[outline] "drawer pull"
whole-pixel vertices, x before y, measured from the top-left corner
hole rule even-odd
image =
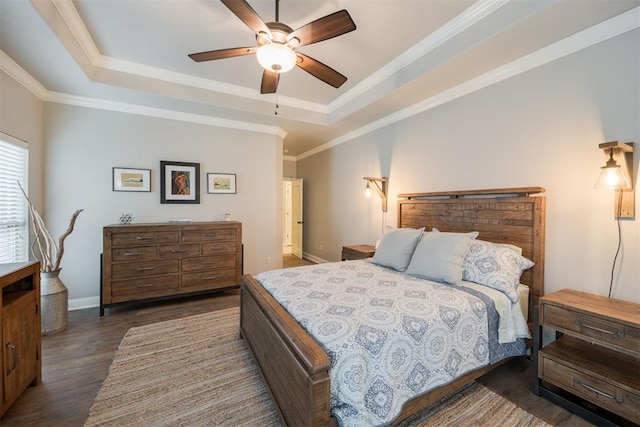
[[[582,386],[588,390],[589,390],[597,394],[607,398],[613,400],[617,403],[622,404],[624,401],[623,397],[617,396],[613,396],[600,390],[596,389],[596,388],[584,383],[578,378],[574,378],[574,383]]]
[[[143,253],[141,252],[127,252],[123,255],[128,256],[132,256],[143,255]]]
[[[209,234],[203,233],[202,232],[201,237],[212,238],[218,237],[218,235],[216,234]]]
[[[217,278],[217,276],[211,276],[207,277],[203,277],[203,280],[212,280]]]
[[[140,241],[145,240],[154,240],[157,238],[154,236],[150,237],[138,236],[137,235],[136,240]]]
[[[200,263],[203,265],[215,264],[217,262],[213,261],[204,261]]]
[[[596,327],[595,326],[591,326],[582,322],[581,320],[577,319],[576,318],[575,323],[575,324],[581,327],[597,331],[605,334],[612,335],[616,336],[620,338],[624,338],[624,333],[622,332],[614,332]]]
[[[13,362],[11,368],[7,371],[7,375],[8,375],[16,368],[17,362],[17,351],[15,346],[7,342],[6,347],[10,349],[11,349]]]
[[[152,266],[148,267],[139,267],[138,266],[137,271],[144,271],[151,270],[155,269],[155,266]]]
[[[187,249],[174,249],[170,251],[173,253],[183,253],[187,252]]]
[[[143,288],[152,287],[156,285],[152,283],[150,284],[142,284],[136,286],[139,288]]]

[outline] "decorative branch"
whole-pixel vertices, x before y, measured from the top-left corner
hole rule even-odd
[[[72,216],[69,226],[67,230],[64,234],[60,236],[59,240],[58,251],[55,264],[54,266],[54,270],[58,270],[61,262],[62,257],[64,253],[64,240],[71,234],[74,229],[75,222],[78,216],[84,209],[78,209]]]
[[[77,217],[84,209],[77,210],[72,216],[69,227],[63,235],[61,235],[57,245],[54,239],[48,231],[40,215],[34,207],[19,181],[18,185],[28,203],[32,227],[35,235],[35,239],[31,246],[31,251],[34,258],[39,259],[34,249],[37,243],[39,253],[42,258],[41,267],[41,272],[49,272],[58,270],[64,253],[64,240],[72,233]],[[55,264],[53,261],[55,258]]]

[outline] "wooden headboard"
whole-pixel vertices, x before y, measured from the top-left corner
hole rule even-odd
[[[524,256],[535,262],[535,266],[524,272],[521,282],[530,287],[529,314],[533,313],[533,308],[538,302],[538,298],[544,294],[545,214],[545,196],[530,196],[546,191],[541,187],[527,187],[485,190],[398,194],[398,227],[425,228],[426,231],[436,227],[439,231],[458,232],[479,231],[478,239],[499,243],[513,244],[522,248]]]

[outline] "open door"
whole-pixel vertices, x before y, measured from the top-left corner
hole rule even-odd
[[[291,253],[302,260],[303,236],[303,179],[297,179],[292,182],[292,212],[291,219],[292,217],[291,238]]]

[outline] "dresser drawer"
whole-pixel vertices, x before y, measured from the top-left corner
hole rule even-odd
[[[125,261],[127,262],[132,261],[139,261],[152,260],[157,259],[157,246],[151,246],[149,247],[137,247],[112,249],[112,261],[116,262]]]
[[[640,422],[640,396],[629,392],[616,385],[591,376],[588,371],[580,372],[546,357],[543,352],[539,361],[540,378],[570,391],[574,394],[617,414],[636,422]]]
[[[217,269],[222,268],[235,268],[236,262],[236,258],[235,254],[224,254],[222,255],[205,257],[189,258],[182,259],[182,272],[188,272]]]
[[[113,301],[118,302],[127,301],[133,299],[142,299],[173,294],[179,287],[179,274],[173,274],[148,278],[117,281],[112,282],[111,292]]]
[[[147,232],[125,232],[113,233],[111,237],[111,242],[112,246],[135,246],[156,244],[165,243],[179,243],[179,231],[169,231]]]
[[[175,245],[161,245],[158,247],[159,251],[159,259],[178,259],[186,257],[191,257],[200,255],[200,244],[177,244]]]
[[[133,278],[151,276],[179,272],[179,260],[166,260],[160,261],[156,261],[129,263],[113,264],[112,267],[111,275],[113,279]]]
[[[542,317],[544,325],[566,332],[574,332],[584,337],[592,338],[607,343],[612,344],[640,355],[640,329],[631,327],[614,321],[575,311],[549,304],[543,304]]]
[[[219,242],[202,243],[202,255],[213,255],[229,253],[235,253],[237,249],[236,241],[221,241]]]
[[[218,270],[205,271],[196,273],[187,273],[182,275],[182,279],[181,288],[195,288],[199,287],[206,288],[210,288],[234,286],[239,285],[236,282],[236,269],[220,269]]]
[[[221,241],[236,241],[236,230],[227,228],[228,229],[213,229],[191,230],[184,230],[182,233],[182,242],[198,242]]]

